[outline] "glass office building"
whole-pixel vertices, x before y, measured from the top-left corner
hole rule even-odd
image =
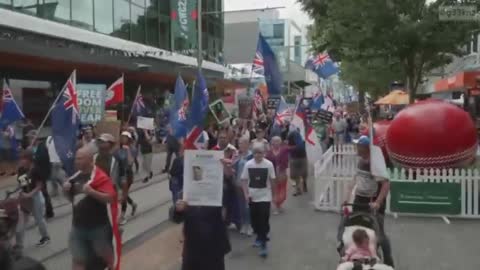
[[[170,51],[180,51],[185,50],[172,42],[171,25],[171,15],[172,9],[171,4],[176,2],[169,0],[0,0],[0,7],[19,12],[85,29],[102,34],[109,35]],[[217,62],[221,57],[223,50],[223,13],[222,0],[202,0],[202,15],[203,49],[206,60]],[[194,54],[192,51],[187,53]]]

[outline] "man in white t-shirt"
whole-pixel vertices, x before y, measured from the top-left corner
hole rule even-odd
[[[276,177],[273,163],[264,158],[265,154],[265,148],[261,145],[255,145],[253,148],[253,152],[254,158],[245,164],[241,177],[245,197],[249,204],[250,215],[252,228],[257,236],[254,246],[260,248],[259,255],[263,257],[268,256],[267,244],[270,227],[269,221],[270,215],[270,210],[273,192],[272,191],[273,183]]]
[[[62,187],[63,185],[63,181],[66,176],[66,175],[63,169],[61,161],[56,150],[54,141],[52,136],[48,136],[46,141],[46,145],[48,152],[49,158],[51,165],[51,169],[50,180],[52,185],[53,191],[52,197],[53,196],[57,196],[58,194],[58,186]]]

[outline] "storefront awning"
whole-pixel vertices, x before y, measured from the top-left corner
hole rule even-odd
[[[436,82],[434,86],[435,92],[456,91],[463,91],[467,89],[475,88],[476,84],[476,79],[480,77],[480,71],[467,71],[458,73],[451,77],[442,79]]]

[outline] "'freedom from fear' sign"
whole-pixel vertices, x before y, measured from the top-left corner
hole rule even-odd
[[[105,106],[106,85],[96,84],[77,84],[76,88],[78,96],[78,101],[81,123],[84,124],[91,124],[99,122],[103,119]]]

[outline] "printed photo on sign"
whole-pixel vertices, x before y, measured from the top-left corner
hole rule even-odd
[[[203,169],[199,166],[194,166],[192,167],[193,173],[193,180],[196,181],[202,181],[203,179]]]
[[[100,84],[77,84],[76,87],[78,98],[78,102],[81,124],[93,124],[102,121],[104,115],[105,105],[105,99],[106,85]]]
[[[232,117],[226,108],[226,107],[223,101],[224,100],[219,99],[210,104],[209,107],[217,122],[218,123],[223,123],[227,121]]]
[[[223,158],[223,152],[219,151],[195,150],[185,150],[184,177],[184,184],[183,199],[189,203],[189,205],[202,206],[221,206],[223,197],[223,166],[220,160]]]
[[[267,187],[267,182],[269,174],[268,172],[268,168],[248,168],[248,172],[250,180],[249,185],[250,188],[258,188],[258,189]]]

